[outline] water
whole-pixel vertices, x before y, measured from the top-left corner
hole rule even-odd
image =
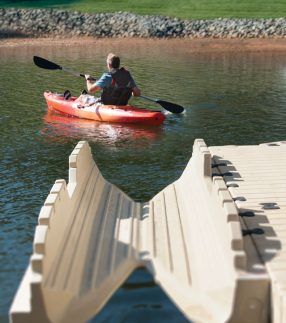
[[[207,145],[254,144],[285,139],[286,127],[286,57],[284,53],[190,53],[191,43],[183,42],[154,42],[131,44],[126,48],[126,42],[100,42],[74,47],[64,45],[52,46],[27,46],[20,49],[0,49],[0,77],[1,106],[0,125],[1,129],[0,200],[0,322],[6,322],[8,310],[14,294],[27,266],[32,247],[34,231],[39,211],[55,179],[68,178],[68,157],[78,140],[89,140],[94,158],[106,179],[117,185],[135,200],[145,201],[179,177],[191,155],[194,138],[204,138]],[[73,94],[79,94],[84,87],[84,80],[59,71],[49,71],[34,67],[32,60],[33,55],[41,56],[82,73],[89,73],[98,78],[105,69],[105,56],[111,50],[122,56],[122,63],[130,70],[145,95],[170,101],[186,106],[186,113],[179,115],[168,114],[166,122],[160,127],[143,127],[97,123],[46,114],[46,106],[42,94],[45,89],[61,92],[68,88]],[[96,322],[139,322],[164,320],[164,322],[185,322],[185,319],[147,273],[142,269],[135,272],[127,283],[119,290],[100,314]],[[133,98],[133,103],[140,106],[158,109],[153,103]]]

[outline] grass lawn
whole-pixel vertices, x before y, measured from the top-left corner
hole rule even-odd
[[[82,12],[105,12],[126,11],[140,14],[161,15],[191,19],[203,19],[223,17],[234,18],[265,18],[286,17],[286,0],[141,0],[137,1],[131,0],[37,0],[9,0],[0,0],[0,7],[32,8],[61,8],[73,10],[78,10]]]

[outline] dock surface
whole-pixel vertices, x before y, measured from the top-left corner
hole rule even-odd
[[[95,163],[88,142],[79,142],[69,158],[69,181],[56,180],[39,214],[39,223],[36,228],[32,254],[29,265],[16,294],[10,310],[10,322],[85,322],[99,312],[112,295],[136,268],[144,266],[187,318],[194,322],[286,322],[286,219],[285,215],[286,201],[286,142],[246,146],[229,146],[207,147],[203,139],[197,139],[194,144],[192,156],[180,178],[168,186],[147,202],[135,202],[117,187],[105,180]]]
[[[279,142],[252,146],[235,146],[213,147],[210,148],[214,160],[220,173],[223,177],[231,196],[235,202],[239,212],[244,234],[250,236],[256,252],[261,261],[265,266],[271,282],[271,290],[272,314],[273,322],[286,322],[286,142]]]

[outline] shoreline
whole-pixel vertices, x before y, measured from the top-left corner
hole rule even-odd
[[[236,38],[226,39],[206,38],[184,39],[131,38],[104,38],[82,37],[63,38],[53,37],[38,37],[36,38],[4,38],[0,39],[0,48],[3,49],[7,48],[8,49],[23,47],[50,47],[59,46],[70,47],[83,45],[87,46],[100,45],[115,45],[117,44],[126,45],[126,49],[133,47],[157,44],[170,47],[175,47],[176,45],[185,46],[188,53],[203,52],[222,52],[226,51],[235,52],[245,52],[286,51],[286,38],[264,38],[242,39]]]
[[[286,37],[286,17],[274,18],[228,18],[202,19],[181,19],[174,17],[151,15],[140,15],[129,12],[81,13],[83,12],[55,9],[30,9],[0,8],[0,37],[73,37],[116,38],[181,38],[185,39],[208,38],[240,38],[244,39],[276,37]]]

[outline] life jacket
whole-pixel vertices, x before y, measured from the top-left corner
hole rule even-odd
[[[101,102],[106,105],[127,105],[128,101],[130,98],[132,94],[131,81],[132,79],[130,73],[126,69],[122,68],[111,71],[112,81],[111,85],[109,87],[103,88],[103,90],[101,96]]]

